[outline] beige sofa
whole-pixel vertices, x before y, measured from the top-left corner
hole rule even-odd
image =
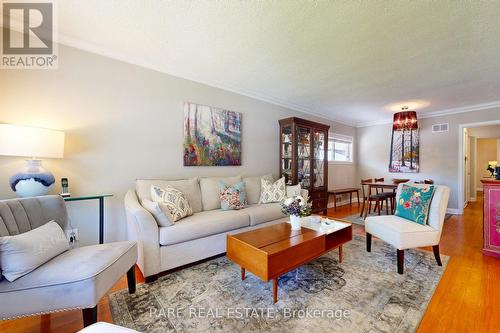
[[[227,177],[196,178],[170,181],[166,180],[136,180],[136,190],[129,190],[125,197],[125,205],[129,240],[137,241],[138,247],[138,265],[148,283],[157,279],[158,273],[204,259],[213,256],[224,253],[226,249],[226,235],[278,223],[284,216],[279,203],[259,204],[261,181],[261,177],[246,177],[236,176]],[[151,199],[150,191],[151,185],[164,186],[169,185],[183,192],[186,196],[193,209],[194,214],[177,222],[173,226],[165,227],[160,227],[153,216],[140,204],[142,199]],[[219,192],[219,182],[223,181],[230,185],[242,180],[245,182],[249,207],[235,211],[224,211],[220,209]],[[302,190],[302,195],[307,196],[307,191]]]

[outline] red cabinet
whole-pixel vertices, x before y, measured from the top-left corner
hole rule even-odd
[[[484,254],[500,258],[500,180],[489,179],[485,179],[480,181],[483,183],[484,199],[484,209],[483,213],[484,217],[483,240],[484,240],[483,251]]]

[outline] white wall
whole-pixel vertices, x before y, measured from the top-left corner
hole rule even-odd
[[[470,136],[474,136],[478,138],[500,138],[500,125],[491,125],[487,126],[469,127],[469,134]]]
[[[431,178],[438,184],[447,185],[452,189],[448,208],[455,209],[459,207],[458,189],[459,151],[459,140],[463,140],[459,134],[459,125],[496,120],[500,120],[500,108],[491,109],[422,119],[419,120],[420,136],[420,172],[416,174],[410,174],[388,173],[391,132],[391,125],[387,124],[358,128],[358,173],[361,178],[381,177],[394,178],[401,178],[422,179]],[[449,123],[449,132],[439,133],[432,133],[432,124]]]
[[[259,175],[271,172],[277,175],[279,166],[278,119],[293,116],[297,116],[330,124],[335,133],[356,136],[356,129],[233,93],[175,77],[61,45],[59,49],[59,70],[0,70],[0,122],[60,129],[66,132],[65,158],[58,160],[44,160],[45,167],[54,173],[58,183],[53,193],[60,192],[59,178],[68,176],[72,195],[79,195],[109,192],[115,195],[106,202],[106,241],[126,239],[126,233],[123,197],[127,189],[133,187],[135,178],[163,178],[176,179],[197,176],[234,175]],[[242,167],[184,167],[182,150],[183,104],[186,101],[220,107],[243,113],[242,128]],[[79,228],[84,239],[96,239],[97,222],[96,203],[70,203],[70,212],[73,223]],[[23,166],[23,158],[0,157],[0,198],[10,198],[15,196],[8,186],[8,177]],[[337,168],[329,167],[331,179],[342,179],[341,173],[355,173],[355,166]]]

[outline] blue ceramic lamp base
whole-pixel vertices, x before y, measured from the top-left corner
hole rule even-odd
[[[10,185],[12,190],[17,193],[18,196],[23,197],[28,197],[39,196],[47,194],[50,190],[55,181],[53,174],[43,169],[41,160],[31,159],[33,160],[27,160],[25,168],[21,171],[17,173],[10,178]]]

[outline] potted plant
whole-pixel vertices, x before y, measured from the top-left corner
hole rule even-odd
[[[290,216],[291,230],[301,230],[301,218],[311,215],[311,203],[306,201],[302,196],[295,196],[297,197],[288,198],[281,203],[282,211],[285,215]]]

